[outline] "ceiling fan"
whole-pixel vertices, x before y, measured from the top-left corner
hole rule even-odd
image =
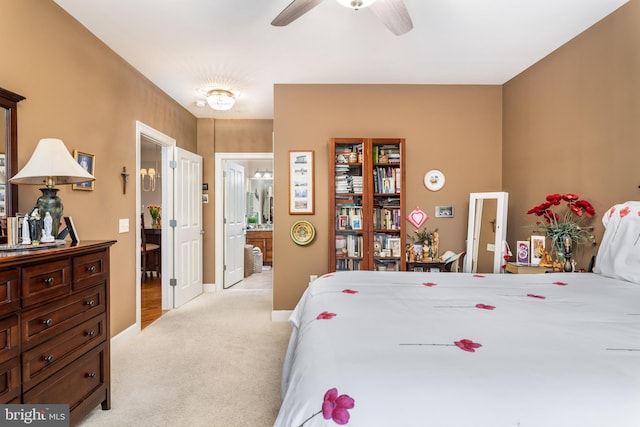
[[[403,0],[337,0],[341,5],[357,10],[361,8],[369,7],[374,14],[390,31],[396,35],[401,35],[406,33],[414,27]],[[271,23],[271,25],[278,26],[285,26],[291,23],[322,2],[322,0],[293,0]]]

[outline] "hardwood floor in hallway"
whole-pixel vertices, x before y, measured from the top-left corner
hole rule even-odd
[[[141,289],[141,328],[143,329],[162,316],[167,310],[162,311],[161,296],[161,278],[157,277],[148,277],[142,282]]]

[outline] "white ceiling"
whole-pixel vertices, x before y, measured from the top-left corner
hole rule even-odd
[[[415,28],[403,36],[395,36],[384,27],[368,9],[354,11],[341,6],[335,0],[326,0],[287,27],[274,27],[269,24],[291,0],[53,0],[161,89],[199,118],[273,118],[273,84],[501,84],[507,81],[624,4],[628,0],[404,0]],[[194,105],[201,97],[197,89],[215,84],[240,93],[233,110],[222,112]]]

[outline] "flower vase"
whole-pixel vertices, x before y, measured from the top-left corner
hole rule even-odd
[[[160,228],[160,224],[158,218],[159,217],[152,217],[152,225],[151,223],[152,228]]]

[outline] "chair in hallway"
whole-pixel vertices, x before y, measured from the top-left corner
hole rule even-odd
[[[161,264],[160,255],[160,245],[153,243],[148,243],[145,231],[144,214],[141,214],[141,258],[142,282],[146,279],[148,273],[156,272],[156,276],[160,277],[160,268]]]

